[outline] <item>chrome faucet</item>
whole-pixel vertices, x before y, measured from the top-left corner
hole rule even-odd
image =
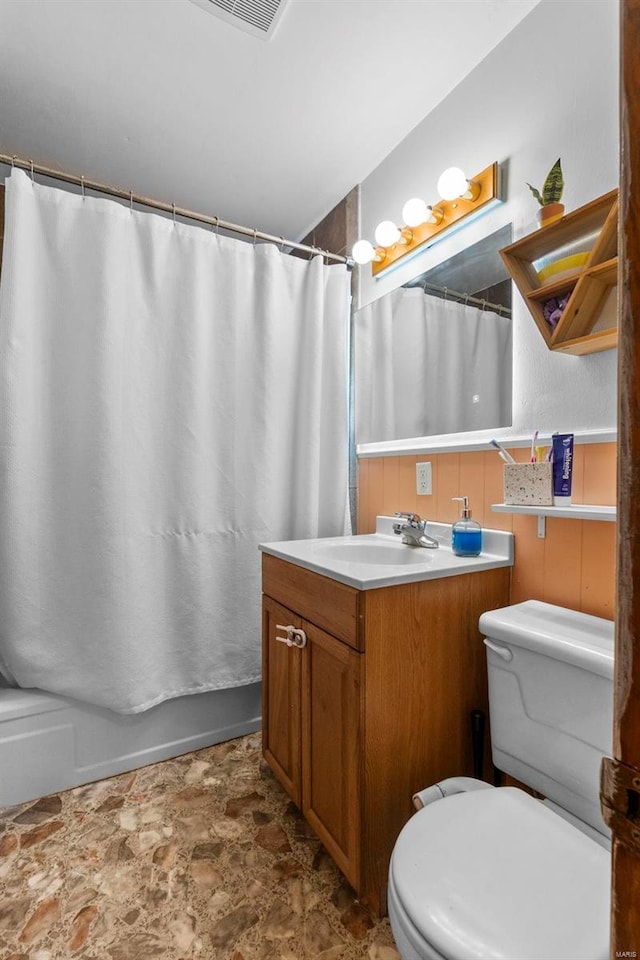
[[[413,513],[403,512],[396,512],[394,516],[406,522],[398,522],[393,524],[393,532],[398,535],[402,535],[402,542],[409,545],[423,547],[432,549],[440,547],[437,540],[427,535],[425,531],[427,521],[421,519],[419,515]]]

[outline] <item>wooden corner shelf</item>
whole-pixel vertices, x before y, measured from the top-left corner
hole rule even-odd
[[[602,309],[612,290],[617,284],[618,268],[617,246],[618,190],[613,190],[547,226],[519,240],[500,251],[504,263],[526,304],[547,346],[553,351],[583,355],[617,347],[617,325],[598,327]],[[562,248],[589,239],[592,244],[588,259],[583,268],[573,274],[541,284],[534,263],[543,258],[551,259],[556,251],[562,256]],[[561,317],[553,332],[544,315],[544,305],[551,298],[569,296]]]

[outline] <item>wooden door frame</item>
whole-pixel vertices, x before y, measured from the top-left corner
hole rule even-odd
[[[620,176],[619,285],[618,440],[616,657],[615,662],[613,760],[604,762],[601,796],[605,818],[612,828],[611,958],[640,957],[640,501],[640,299],[640,0],[622,0],[620,8],[620,129],[621,163]]]

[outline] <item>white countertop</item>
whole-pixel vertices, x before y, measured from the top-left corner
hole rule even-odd
[[[438,540],[440,546],[436,549],[405,545],[392,529],[395,517],[377,517],[375,534],[266,543],[259,546],[261,551],[361,590],[373,589],[407,583],[459,575],[513,565],[514,549],[514,536],[509,532],[483,529],[483,549],[478,557],[458,557],[451,551],[451,524],[427,523],[426,533]]]

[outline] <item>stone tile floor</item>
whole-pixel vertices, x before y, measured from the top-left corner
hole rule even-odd
[[[270,960],[338,960],[399,960],[387,920],[375,921],[358,901],[318,841],[262,760],[259,735],[252,735],[17,807],[0,810],[0,959],[5,960]]]

